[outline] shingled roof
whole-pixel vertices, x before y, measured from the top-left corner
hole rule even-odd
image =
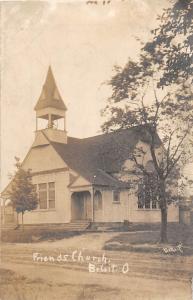
[[[49,67],[46,79],[42,89],[42,91],[38,101],[34,109],[37,111],[37,110],[49,107],[53,107],[58,109],[67,110],[67,109],[63,101],[56,84],[52,71],[51,67],[49,65]]]
[[[139,140],[148,143],[148,137],[147,132],[144,127],[139,126],[110,133],[83,139],[78,139],[69,137],[67,144],[56,143],[54,142],[51,143],[56,151],[67,164],[72,169],[92,183],[91,184],[121,187],[128,187],[128,184],[120,181],[113,177],[113,174],[119,172],[124,161],[128,159],[129,155],[134,149]],[[157,141],[159,144],[159,137]]]

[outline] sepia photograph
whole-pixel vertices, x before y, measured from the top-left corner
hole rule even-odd
[[[193,300],[193,0],[82,0],[12,1],[0,1],[0,245],[0,300]]]

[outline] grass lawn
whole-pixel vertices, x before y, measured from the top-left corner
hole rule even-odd
[[[106,230],[105,235],[104,243],[102,247],[105,250],[125,251],[146,252],[162,252],[164,246],[159,244],[160,232],[160,224],[133,224],[126,229],[127,228],[123,228],[118,231],[117,230],[108,232]],[[33,243],[45,241],[53,241],[70,239],[74,237],[81,238],[86,241],[88,235],[91,235],[91,232],[70,232],[61,230],[51,230],[29,229],[25,229],[24,231],[20,230],[12,230],[8,232],[3,232],[1,237],[3,242],[20,243]],[[168,224],[168,246],[175,246],[182,242],[183,247],[183,255],[193,255],[193,225],[189,226],[180,224]],[[102,236],[102,232],[96,232],[98,238]],[[180,251],[177,251],[177,254],[181,254]]]
[[[115,236],[107,241],[104,246],[104,250],[132,251],[147,252],[158,252],[162,251],[164,246],[159,244],[160,233],[159,226],[155,230],[149,231],[145,231],[146,228],[144,228],[144,231],[128,232],[120,233]],[[183,247],[183,255],[193,255],[193,226],[189,226],[180,224],[168,224],[168,243],[167,247],[170,246],[175,246],[182,242]],[[180,251],[177,251],[178,254],[182,254]],[[171,254],[175,254],[171,250]]]
[[[65,231],[61,229],[55,230],[51,229],[53,230],[47,229],[49,230],[41,229],[23,229],[25,230],[19,229],[15,229],[17,230],[3,230],[1,234],[1,241],[3,242],[18,243],[31,243],[48,240],[57,240],[70,238],[74,236],[80,235],[83,233],[78,231],[76,232]]]

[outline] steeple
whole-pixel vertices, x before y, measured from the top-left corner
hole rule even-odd
[[[64,110],[68,110],[67,109],[61,97],[57,87],[56,84],[51,67],[50,65],[49,67],[44,85],[43,86],[41,94],[37,103],[35,107],[36,112],[37,111],[44,108],[51,107],[58,109]]]
[[[43,85],[41,93],[37,103],[34,109],[36,112],[36,132],[44,130],[44,132],[48,137],[50,139],[57,142],[67,143],[66,126],[66,114],[67,108],[63,101],[56,84],[51,67],[50,65],[49,67],[44,85]],[[43,128],[39,129],[39,119],[47,120]],[[61,121],[63,120],[62,130],[61,125],[59,130],[59,121]]]

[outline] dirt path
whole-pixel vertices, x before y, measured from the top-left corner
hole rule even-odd
[[[10,269],[23,278],[15,281],[7,279],[6,288],[4,284],[0,285],[1,300],[44,300],[42,299],[51,300],[56,299],[69,300],[78,299],[95,300],[131,300],[135,299],[152,300],[180,300],[191,299],[191,279],[193,271],[193,257],[170,256],[146,253],[133,253],[101,250],[105,240],[111,238],[104,234],[97,240],[97,235],[93,234],[88,236],[80,236],[53,242],[48,242],[29,244],[3,244],[1,248],[2,254],[1,268],[6,269]],[[117,269],[113,273],[111,269],[107,269],[107,272],[89,272],[89,263],[98,267],[104,264],[105,258],[107,261],[107,266],[117,265]],[[128,264],[128,272],[123,273],[122,268],[124,264]],[[67,260],[58,261],[60,254]],[[44,261],[33,259],[35,253],[35,258],[42,257]],[[17,296],[24,293],[23,298]],[[32,293],[35,289],[36,293]]]
[[[48,266],[40,266],[16,264],[6,264],[2,264],[2,268],[10,269],[29,279],[33,287],[38,282],[43,283],[52,288],[52,289],[45,288],[43,293],[46,300],[54,299],[53,294],[58,295],[56,299],[69,299],[67,300],[76,299],[95,299],[105,300],[109,299],[116,300],[140,299],[147,300],[185,300],[191,300],[191,290],[189,282],[183,282],[160,280],[135,277],[131,276],[103,274],[90,273],[79,270],[71,270],[64,268],[53,267],[49,270]],[[60,288],[64,288],[66,294],[64,298],[60,298]],[[38,296],[38,300],[43,299],[41,295],[41,289]],[[82,290],[82,295],[80,298],[80,293]],[[27,296],[27,289],[26,292],[26,300]],[[12,300],[7,298],[6,300]],[[86,293],[90,290],[88,294]]]

